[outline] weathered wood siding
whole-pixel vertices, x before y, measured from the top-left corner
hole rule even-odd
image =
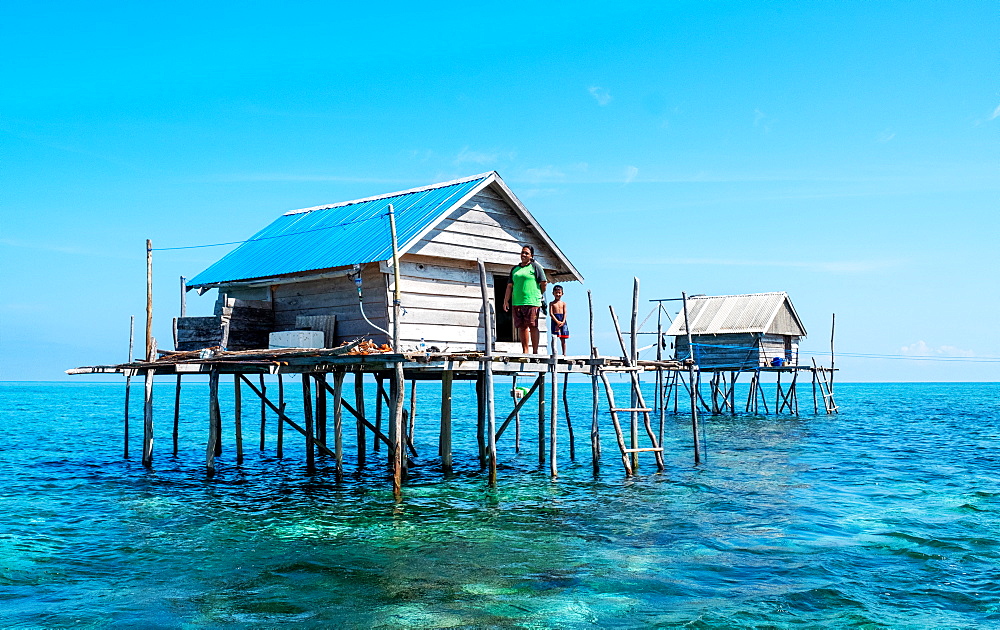
[[[423,341],[427,347],[435,346],[441,350],[483,350],[484,344],[482,296],[478,268],[474,262],[407,255],[400,262],[401,301],[404,311],[401,320],[401,345],[403,349],[414,349]],[[506,275],[510,268],[488,264],[487,271],[491,301],[497,309],[493,295],[493,274]],[[495,348],[500,351],[520,352],[520,343],[497,342]],[[390,295],[393,279],[389,277]],[[544,328],[541,346],[545,345]]]
[[[347,276],[274,285],[272,292],[274,315],[274,330],[295,330],[297,316],[336,315],[336,344],[362,337],[380,344],[390,342],[386,335],[375,330],[363,319],[359,306],[356,284]],[[376,264],[368,264],[362,272],[364,307],[367,318],[376,325],[389,330],[388,307],[385,277]]]
[[[519,254],[523,244],[531,244],[535,249],[535,258],[547,272],[559,270],[556,256],[549,248],[496,192],[487,187],[459,208],[417,243],[408,253],[416,255],[475,262],[478,258],[486,262],[510,267],[519,263]]]

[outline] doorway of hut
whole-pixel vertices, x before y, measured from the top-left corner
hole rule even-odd
[[[494,274],[493,278],[496,327],[496,342],[512,342],[516,341],[515,331],[513,325],[512,313],[503,309],[504,300],[509,280],[508,275],[502,275]]]

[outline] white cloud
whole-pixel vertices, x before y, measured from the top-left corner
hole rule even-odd
[[[890,141],[895,137],[895,133],[890,131],[888,128],[879,134],[876,138],[876,141],[880,143],[886,143]]]
[[[761,128],[764,134],[770,133],[772,126],[773,119],[759,109],[755,108],[753,126]]]
[[[998,105],[991,115],[989,119],[992,120],[997,118],[1000,117],[1000,105]]]
[[[936,347],[929,346],[925,341],[922,340],[902,347],[901,350],[905,355],[920,356],[962,357],[975,357],[975,351],[962,349],[949,345],[943,345]]]
[[[626,167],[625,179],[624,183],[627,184],[632,182],[638,174],[639,170],[638,168],[630,165]]]
[[[606,106],[613,99],[607,90],[598,86],[592,86],[587,89],[590,94],[597,102],[601,106]]]
[[[468,163],[477,164],[488,164],[495,163],[500,160],[503,155],[498,151],[480,151],[470,150],[469,147],[463,147],[455,158],[454,163],[456,166]]]

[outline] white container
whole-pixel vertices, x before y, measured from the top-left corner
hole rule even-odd
[[[285,331],[273,332],[269,334],[269,349],[275,349],[298,348],[324,348],[324,331],[302,330],[294,330],[292,331]]]

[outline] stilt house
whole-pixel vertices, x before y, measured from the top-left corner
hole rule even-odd
[[[787,294],[783,292],[771,292],[745,295],[692,297],[687,299],[687,318],[690,322],[690,331],[694,348],[694,361],[699,367],[738,370],[781,365],[798,365],[799,342],[807,333]],[[675,337],[675,358],[681,361],[691,357],[683,308],[678,314],[666,334]]]
[[[483,305],[477,259],[485,262],[491,300],[496,315],[495,350],[520,353],[510,315],[501,308],[511,268],[518,263],[522,244],[531,244],[551,283],[584,280],[578,271],[496,172],[380,196],[289,211],[189,281],[186,289],[220,290],[214,317],[178,319],[176,349],[191,350],[219,344],[231,350],[267,348],[269,332],[303,329],[324,330],[326,347],[362,337],[389,344],[394,286],[389,208],[393,204],[400,261],[401,317],[401,350],[436,347],[439,351],[484,350]]]

